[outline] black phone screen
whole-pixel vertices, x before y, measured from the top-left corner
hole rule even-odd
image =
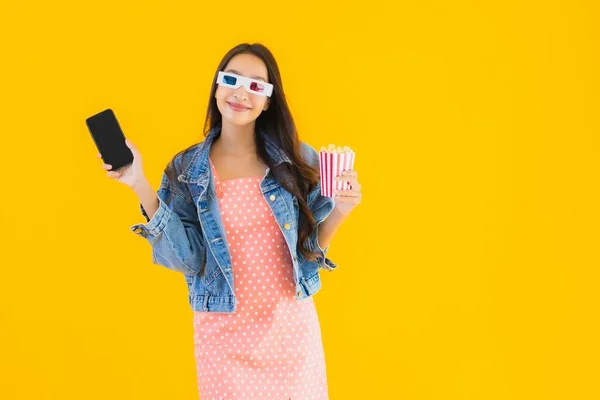
[[[123,133],[112,109],[107,109],[86,119],[86,124],[96,145],[96,146],[102,157],[104,163],[112,165],[112,170],[116,170],[125,166],[133,162],[133,155],[131,151],[127,146],[125,142],[125,137]]]

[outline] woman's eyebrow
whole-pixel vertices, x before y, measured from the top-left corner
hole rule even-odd
[[[230,72],[238,75],[243,76],[240,72],[232,69],[228,69],[228,70],[224,72]],[[256,79],[257,79],[261,80],[266,81],[266,79],[260,76],[253,76],[249,78]]]

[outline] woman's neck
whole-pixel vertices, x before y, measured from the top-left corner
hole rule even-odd
[[[255,125],[254,123],[243,126],[236,126],[223,120],[220,135],[215,142],[217,148],[215,149],[218,154],[230,156],[239,156],[241,157],[256,154],[255,133]]]

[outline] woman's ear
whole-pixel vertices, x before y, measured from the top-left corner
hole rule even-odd
[[[263,109],[263,111],[265,111],[269,108],[270,104],[270,98],[267,98],[267,100]]]

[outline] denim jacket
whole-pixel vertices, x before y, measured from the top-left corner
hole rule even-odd
[[[140,209],[147,222],[131,226],[130,230],[148,240],[152,248],[152,263],[184,274],[187,283],[189,304],[194,311],[231,313],[236,311],[237,301],[234,291],[234,272],[216,195],[213,177],[208,158],[211,144],[221,131],[219,126],[210,131],[204,140],[176,157],[174,161],[176,181],[171,181],[164,172],[158,192],[159,207],[150,220],[140,202]],[[288,246],[293,264],[293,272],[295,287],[295,297],[299,301],[316,293],[321,287],[319,268],[331,271],[338,266],[325,256],[330,246],[322,249],[318,243],[317,228],[313,231],[308,242],[309,248],[319,254],[318,261],[310,261],[297,251],[299,206],[296,198],[274,179],[268,168],[260,183],[261,191],[277,222]],[[308,206],[319,225],[333,210],[336,200],[321,195],[319,182],[306,198]],[[265,141],[267,152],[277,165],[283,162],[292,163],[287,155],[264,132],[258,131]],[[319,154],[309,145],[301,141],[301,156],[313,167],[319,167]]]

